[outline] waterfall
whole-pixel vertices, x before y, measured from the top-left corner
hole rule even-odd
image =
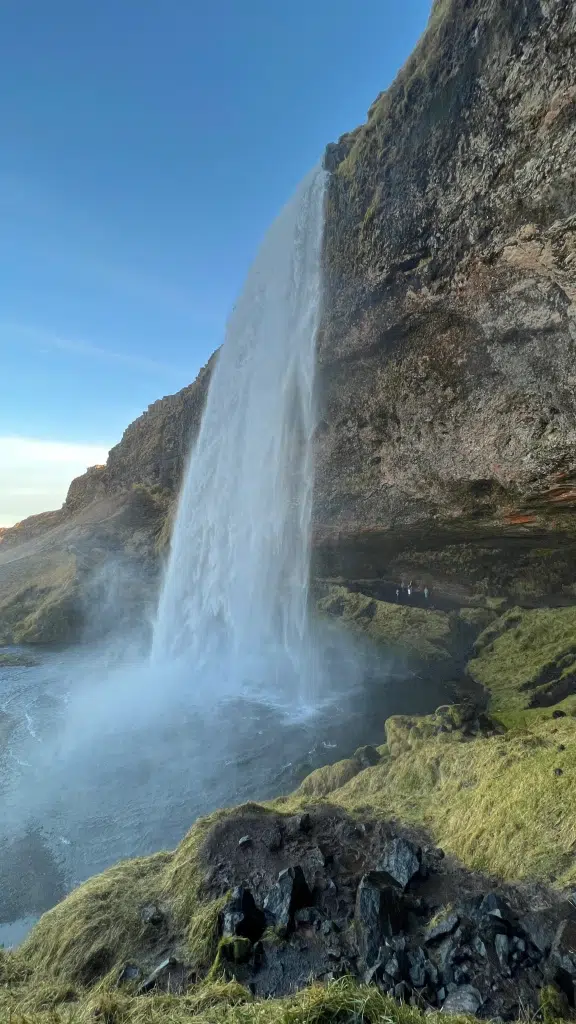
[[[315,424],[314,383],[316,334],[319,320],[325,172],[317,168],[307,177],[267,233],[228,323],[225,341],[217,359],[200,431],[185,473],[153,638],[152,661],[157,664],[182,659],[207,686],[225,679],[227,687],[297,685],[309,689],[313,684],[315,657],[308,626],[308,582],[313,479],[312,437]]]

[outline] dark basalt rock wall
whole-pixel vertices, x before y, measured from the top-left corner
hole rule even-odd
[[[330,171],[325,242],[326,298],[319,350],[323,412],[319,433],[316,508],[317,536],[329,572],[385,574],[389,558],[386,531],[394,531],[394,548],[430,547],[430,532],[458,545],[492,536],[514,538],[570,532],[576,489],[575,423],[576,283],[576,8],[567,0],[436,0],[425,36],[389,91],[375,101],[366,124],[327,149],[326,164]],[[380,565],[374,567],[374,550],[380,550]],[[363,552],[355,567],[354,551]]]

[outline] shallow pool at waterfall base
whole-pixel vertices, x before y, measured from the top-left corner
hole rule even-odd
[[[384,742],[383,720],[393,713],[428,713],[448,698],[445,688],[397,669],[366,679],[350,691],[342,689],[304,714],[250,695],[224,697],[208,705],[191,699],[178,703],[165,678],[158,681],[154,701],[147,691],[146,672],[131,664],[129,672],[107,652],[84,648],[37,652],[37,665],[0,667],[0,944],[17,946],[37,918],[82,881],[120,859],[174,847],[197,817],[219,807],[252,800],[264,800],[292,791],[307,772],[350,755],[360,744]]]

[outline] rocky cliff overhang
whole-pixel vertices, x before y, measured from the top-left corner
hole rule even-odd
[[[555,547],[549,536],[570,538],[576,495],[576,304],[576,7],[566,0],[436,0],[426,34],[391,88],[374,102],[366,124],[327,148],[325,163],[330,172],[325,239],[325,302],[319,349],[322,414],[317,447],[316,531],[321,570],[346,573],[386,573],[392,553],[436,546],[450,543],[518,550],[533,533],[542,548]]]

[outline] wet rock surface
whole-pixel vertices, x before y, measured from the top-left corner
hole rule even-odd
[[[251,805],[214,826],[205,843],[202,855],[207,867],[205,894],[208,899],[232,892],[219,918],[221,939],[219,963],[226,976],[238,980],[258,996],[282,996],[305,986],[313,979],[325,982],[348,974],[414,1006],[439,1009],[448,1014],[474,1014],[485,1019],[513,1019],[528,1009],[537,1010],[541,988],[551,984],[569,1007],[576,1004],[576,908],[559,894],[537,886],[499,886],[492,880],[465,870],[427,841],[427,837],[390,822],[352,819],[335,808],[313,807],[304,815],[287,817]],[[165,972],[177,974],[175,963],[163,963],[150,987],[164,987]],[[238,848],[238,840],[249,832],[251,845]],[[179,965],[179,979],[186,978],[186,965]]]

